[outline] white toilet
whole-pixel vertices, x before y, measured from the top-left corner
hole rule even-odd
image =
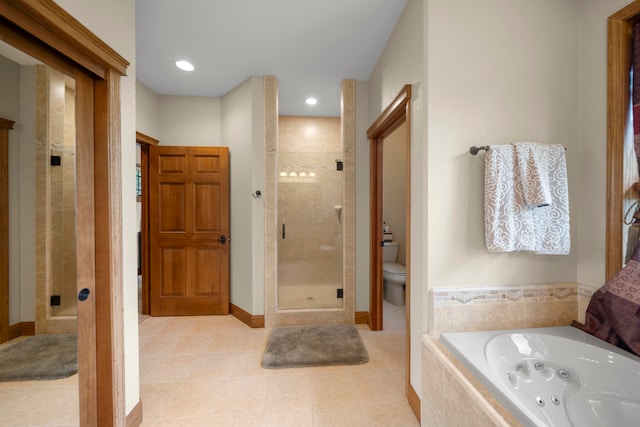
[[[384,290],[384,299],[395,305],[401,306],[405,305],[405,294],[406,270],[404,265],[396,263],[399,243],[397,242],[384,242],[383,253],[383,268]]]

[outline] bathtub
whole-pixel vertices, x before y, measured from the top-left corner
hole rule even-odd
[[[439,341],[473,373],[488,390],[525,426],[583,427],[598,426],[640,426],[640,358],[572,327],[552,327],[546,328],[477,332],[445,333],[440,336]]]

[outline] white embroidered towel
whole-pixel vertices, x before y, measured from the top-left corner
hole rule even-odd
[[[565,148],[561,145],[557,144],[541,145],[543,152],[542,157],[546,159],[546,165],[551,201],[550,205],[532,208],[534,229],[536,240],[535,252],[539,254],[548,254],[565,255],[570,253],[570,225],[568,187]]]
[[[549,184],[548,160],[546,155],[547,151],[542,144],[533,142],[514,142],[516,156],[517,172],[520,176],[520,180],[524,199],[527,206],[532,207],[537,207],[549,205],[552,201]]]
[[[516,189],[522,187],[519,176],[516,172],[516,159],[514,146],[510,145],[492,145],[486,153],[485,160],[484,210],[485,216],[485,237],[487,249],[491,252],[536,251],[536,240],[534,231],[532,210],[526,206],[522,192]]]

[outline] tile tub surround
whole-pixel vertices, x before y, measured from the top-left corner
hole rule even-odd
[[[597,289],[577,283],[555,283],[549,284],[519,286],[430,289],[431,321],[431,333],[438,335],[444,332],[457,332],[570,325],[573,320],[583,321],[585,311],[592,294]]]
[[[423,374],[422,385],[423,392],[421,410],[421,420],[428,420],[428,426],[435,427],[454,425],[469,425],[471,419],[475,427],[514,427],[523,425],[514,416],[510,414],[494,396],[452,355],[438,342],[437,337],[430,335],[424,335],[422,341],[422,370]]]

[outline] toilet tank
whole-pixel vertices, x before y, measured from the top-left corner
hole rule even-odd
[[[383,263],[389,263],[387,262],[393,263],[397,261],[398,247],[399,246],[398,242],[384,242],[383,251]]]

